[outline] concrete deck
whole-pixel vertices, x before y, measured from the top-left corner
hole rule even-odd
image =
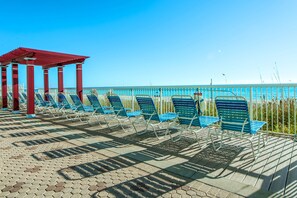
[[[104,124],[101,128],[96,122],[92,125],[55,118],[45,115],[39,115],[33,119],[26,119],[24,114],[13,114],[2,111],[0,117],[0,197],[279,197],[297,197],[297,143],[285,138],[270,137],[268,145],[262,149],[260,156],[255,162],[250,157],[250,149],[247,143],[236,140],[225,140],[224,148],[216,153],[210,145],[202,149],[193,138],[184,138],[177,142],[173,142],[167,138],[157,140],[152,132],[137,136],[131,127],[127,128],[124,132],[120,127],[115,127],[110,131]],[[140,125],[138,130],[144,130]]]

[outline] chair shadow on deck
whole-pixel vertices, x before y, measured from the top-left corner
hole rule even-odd
[[[56,159],[65,157],[78,155],[82,154],[86,154],[88,153],[97,151],[103,149],[110,148],[118,146],[122,146],[124,144],[114,141],[108,141],[104,142],[98,142],[81,146],[74,147],[47,151],[39,153],[32,154],[32,157],[39,161]]]
[[[92,197],[101,197],[97,195],[102,191],[104,191],[116,197],[135,197],[133,198],[142,197],[158,197],[166,193],[176,189],[180,188],[188,190],[192,190],[193,188],[189,186],[184,186],[194,180],[177,175],[174,175],[169,172],[161,170],[152,174],[124,182],[108,188],[105,188],[105,186],[102,186],[99,192],[94,193]]]
[[[205,177],[207,173],[212,173],[206,177],[211,177],[214,179],[224,177],[228,178],[231,174],[236,173],[243,174],[247,177],[251,177],[253,180],[257,180],[261,176],[262,178],[264,180],[269,180],[269,181],[273,179],[277,181],[281,179],[277,176],[286,169],[288,169],[288,167],[277,170],[278,166],[282,166],[278,162],[274,162],[277,164],[272,166],[268,164],[267,169],[276,169],[276,172],[271,173],[272,171],[269,172],[265,175],[261,175],[262,171],[263,165],[270,157],[268,157],[269,149],[266,149],[270,146],[273,147],[279,144],[278,140],[276,140],[276,145],[270,145],[269,143],[261,153],[264,159],[261,158],[261,156],[254,162],[248,161],[244,158],[248,157],[246,153],[240,154],[242,148],[237,146],[235,151],[237,159],[230,157],[231,161],[226,156],[229,156],[228,150],[221,150],[218,152],[214,152],[209,146],[203,149],[194,157],[190,159],[182,154],[174,152],[184,149],[184,147],[178,147],[171,152],[170,151],[170,147],[167,147],[168,149],[165,149],[168,154],[178,157],[183,157],[190,160],[186,163],[172,166],[166,169],[175,169],[181,171],[190,169],[196,172],[202,172]],[[160,147],[165,147],[166,148],[166,143],[160,142],[161,146],[155,146],[146,145],[140,142],[132,140],[129,141],[125,138],[119,138],[114,136],[107,133],[102,133],[99,131],[92,131],[88,129],[79,128],[81,130],[90,134],[95,134],[103,136],[125,144],[126,140],[131,144],[138,146],[142,146],[147,149],[158,152],[160,151]],[[286,195],[289,197],[296,197],[296,193],[297,185],[296,180],[296,179],[286,181],[286,187],[279,187],[279,192],[286,191]],[[112,192],[116,192],[117,189],[126,188],[125,183],[129,184],[128,181],[106,189]],[[297,176],[296,160],[291,162],[289,166],[293,173]],[[75,173],[72,179],[82,177],[89,177],[93,176],[92,173],[85,174]],[[228,170],[230,174],[220,174],[226,170]],[[220,160],[226,161],[223,163],[218,163],[221,157],[224,157]],[[81,167],[74,167],[70,170],[76,170]],[[94,171],[94,175],[97,173],[101,175],[100,171]],[[265,190],[261,185],[259,192]],[[108,171],[115,169],[104,167]],[[257,192],[251,195],[256,197]],[[260,167],[254,168],[255,164]],[[238,167],[237,162],[241,163]],[[231,162],[232,162],[232,166],[229,166]],[[66,169],[62,171],[66,173]],[[279,194],[275,196],[275,197],[279,197]],[[132,134],[131,137],[135,135],[137,134]],[[247,170],[252,167],[252,170]],[[219,153],[221,152],[228,152],[226,153]],[[136,178],[135,180],[130,180],[136,182]],[[282,151],[277,152],[275,155]],[[297,178],[294,175],[293,178]],[[253,186],[253,184],[247,184]],[[67,125],[61,124],[63,126]],[[223,159],[225,157],[228,159]],[[143,180],[148,179],[144,178]],[[144,135],[144,139],[146,138]],[[242,163],[240,161],[244,161]],[[195,178],[193,175],[193,179]],[[131,184],[132,186],[135,184]],[[137,187],[141,187],[141,185]],[[131,187],[132,189],[135,187]]]
[[[106,155],[107,159],[104,159],[86,163],[68,167],[60,170],[58,173],[68,180],[78,180],[83,179],[88,177],[92,177],[98,175],[108,172],[114,171],[132,166],[136,166],[134,165],[150,160],[155,160],[158,158],[166,156],[155,152],[147,151],[149,150],[143,150],[145,151],[141,151],[133,152],[113,157],[109,157],[107,156]]]
[[[153,131],[149,131],[145,132],[143,131],[139,131],[138,134],[134,132],[131,134],[125,135],[127,136],[123,136],[123,138],[134,142],[140,142],[146,140],[151,140],[156,142],[156,136]]]
[[[154,142],[159,141],[156,137],[156,136],[152,130],[147,130],[145,133],[145,130],[141,130],[143,131],[138,131],[138,133],[133,133],[122,137],[125,139],[130,140],[134,142],[141,142],[145,140],[150,140],[146,142]],[[168,136],[164,136],[166,132],[166,129],[160,129],[156,131],[160,134],[160,140],[167,139],[170,137]],[[179,131],[176,130],[172,130],[171,133],[172,134],[174,134]]]
[[[211,147],[206,147],[188,161],[179,164],[175,164],[161,170],[151,173],[147,171],[148,175],[132,179],[132,180],[125,181],[114,186],[108,187],[103,187],[92,196],[95,198],[100,191],[104,191],[115,196],[126,197],[157,197],[176,189],[181,188],[188,190],[196,187],[191,187],[186,185],[197,179],[205,177],[209,177],[208,174],[223,166],[227,166],[234,159],[235,159],[240,151],[228,150],[220,152],[214,152]],[[72,174],[72,176],[76,175],[75,179],[81,179],[101,174],[108,171],[113,171],[135,165],[138,163],[142,163],[147,161],[157,159],[151,155],[153,154],[160,156],[160,154],[152,152],[147,156],[144,150],[138,152],[134,152],[119,156],[110,159],[82,164],[64,169],[60,172],[66,179],[70,179]],[[119,160],[119,162],[114,164],[110,162],[115,160]],[[166,161],[167,158],[159,161]],[[120,163],[124,160],[124,164]],[[208,157],[211,152],[210,157]]]

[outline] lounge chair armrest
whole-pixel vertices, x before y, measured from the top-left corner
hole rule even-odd
[[[120,108],[122,109],[117,110],[113,110],[118,113],[115,114],[118,116],[121,112],[125,110],[125,108]]]
[[[150,116],[148,120],[147,121],[147,122],[151,122],[150,121],[154,115],[158,115],[158,113],[154,111],[152,114],[147,113],[143,113],[143,112],[140,114]]]

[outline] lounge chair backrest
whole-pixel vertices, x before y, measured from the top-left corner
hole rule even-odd
[[[191,96],[181,95],[175,95],[177,96],[172,96],[172,100],[175,110],[176,114],[177,112],[179,123],[182,124],[192,126],[201,126],[200,123],[198,111],[194,100]]]
[[[250,120],[248,109],[248,104],[245,98],[240,96],[222,96],[220,97],[216,97],[215,101],[218,113],[218,115],[221,121],[221,129],[223,130],[242,131],[243,124],[246,123],[244,126],[243,132],[245,132],[250,133],[251,129]]]
[[[40,105],[42,106],[46,106],[46,103],[40,93],[35,93],[35,97],[36,96],[38,100]]]
[[[25,103],[26,101],[26,100],[22,94],[23,93],[19,93],[19,97],[20,103]]]
[[[75,94],[70,94],[70,96],[75,106],[77,111],[85,111],[85,109],[79,97]]]
[[[140,96],[136,96],[136,99],[140,108],[142,112],[142,114],[145,120],[155,120],[160,122],[159,114],[158,113],[154,103],[151,97],[146,95],[138,95]]]
[[[112,106],[115,113],[116,114],[120,116],[124,116],[127,117],[127,114],[126,109],[125,109],[119,96],[115,95],[111,95],[113,96],[108,96],[108,99],[111,105]]]
[[[101,104],[100,103],[100,102],[96,95],[92,94],[88,94],[90,95],[87,95],[87,97],[90,102],[92,106],[96,111],[96,113],[99,113],[104,114],[104,111]]]
[[[58,100],[60,101],[60,105],[65,109],[71,109],[71,106],[65,95],[61,93],[58,93]]]
[[[53,95],[47,94],[45,94],[50,103],[53,108],[58,108],[59,106],[58,105],[52,96]]]
[[[12,101],[13,101],[12,92],[8,92],[8,99]]]
[[[27,94],[24,92],[21,93],[26,100],[27,98]]]

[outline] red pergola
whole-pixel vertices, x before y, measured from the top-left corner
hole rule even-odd
[[[2,109],[7,109],[7,68],[9,64],[12,64],[12,80],[13,102],[13,112],[15,113],[19,112],[19,102],[18,79],[18,64],[23,64],[27,65],[27,117],[35,117],[34,106],[34,66],[42,66],[44,73],[44,92],[47,93],[49,92],[48,70],[53,67],[58,67],[58,92],[64,92],[63,79],[63,66],[71,64],[76,64],[76,83],[77,93],[81,100],[83,100],[82,83],[82,65],[86,59],[90,57],[49,51],[47,51],[20,47],[5,54],[0,57],[0,61],[2,80]]]

